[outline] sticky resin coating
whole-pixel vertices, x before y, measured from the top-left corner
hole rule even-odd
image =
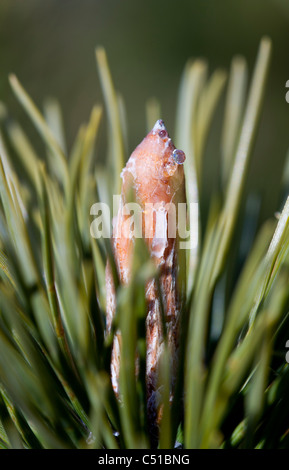
[[[171,357],[171,393],[173,397],[175,377],[178,360],[179,338],[179,318],[185,296],[185,250],[180,250],[178,234],[172,237],[168,232],[169,217],[167,208],[171,203],[178,209],[178,203],[186,203],[184,168],[185,153],[175,147],[162,120],[158,120],[153,128],[133,152],[121,174],[122,182],[122,190],[119,210],[115,221],[112,242],[115,259],[121,283],[127,284],[130,280],[134,238],[129,236],[130,221],[124,213],[123,208],[126,202],[126,197],[129,188],[133,187],[136,202],[141,206],[142,216],[143,234],[151,256],[160,271],[160,282],[163,295],[162,301],[166,311],[167,334]],[[148,421],[152,439],[157,437],[162,411],[159,402],[158,367],[160,358],[164,347],[160,306],[161,302],[155,280],[151,279],[146,286],[146,298],[147,306],[146,329],[147,352],[146,365],[147,405]],[[112,385],[117,396],[121,396],[119,389],[119,374],[121,347],[121,337],[119,331],[114,340],[111,363]],[[110,271],[108,265],[106,274],[107,302],[107,325],[110,325],[115,313],[115,293]],[[162,235],[157,235],[156,222],[156,214],[160,211],[160,220],[163,227]]]

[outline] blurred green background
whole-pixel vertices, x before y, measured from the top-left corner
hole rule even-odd
[[[46,96],[55,96],[59,99],[63,109],[67,139],[70,146],[80,124],[87,119],[92,106],[97,101],[103,101],[96,68],[94,52],[96,45],[102,45],[106,48],[115,86],[123,96],[126,106],[129,135],[129,151],[133,150],[146,133],[145,114],[145,102],[152,96],[159,98],[162,106],[162,117],[165,121],[169,132],[173,135],[178,88],[185,62],[191,57],[206,57],[211,71],[218,67],[229,69],[232,58],[235,54],[243,54],[247,59],[251,76],[260,40],[263,35],[269,35],[273,42],[273,56],[264,109],[248,180],[249,187],[256,189],[264,198],[263,213],[265,217],[277,208],[280,177],[289,142],[289,105],[285,100],[285,84],[289,77],[289,0],[175,0],[0,0],[0,98],[21,121],[24,117],[10,90],[7,77],[10,72],[15,73],[40,108]],[[213,182],[218,165],[220,133],[222,116],[222,103],[214,122],[206,153],[210,163],[207,167],[206,181],[209,186]],[[34,136],[32,126],[28,130]],[[106,151],[101,144],[100,151]],[[106,127],[102,124],[103,134]]]

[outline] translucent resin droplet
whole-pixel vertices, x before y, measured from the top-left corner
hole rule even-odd
[[[183,164],[186,158],[185,154],[182,150],[178,149],[175,149],[173,152],[173,157],[174,161],[178,164]]]
[[[167,131],[163,129],[164,130],[162,130],[157,134],[162,138],[164,138],[168,136],[168,135]]]

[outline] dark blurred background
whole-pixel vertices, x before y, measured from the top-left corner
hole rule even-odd
[[[7,77],[10,72],[15,73],[40,108],[46,96],[56,96],[60,101],[63,109],[67,139],[70,146],[80,124],[87,119],[93,103],[102,99],[95,61],[95,46],[103,45],[107,52],[114,83],[125,100],[129,132],[129,150],[133,149],[145,134],[145,103],[148,98],[155,96],[160,100],[165,121],[169,131],[173,134],[178,86],[185,63],[191,57],[205,57],[209,60],[210,71],[217,67],[229,69],[232,58],[235,54],[243,54],[247,59],[251,76],[260,40],[263,35],[269,35],[273,42],[273,55],[263,115],[249,176],[249,183],[264,195],[265,212],[271,213],[275,209],[280,176],[289,141],[289,105],[285,100],[285,84],[289,77],[289,0],[182,0],[176,1],[161,0],[0,0],[0,98],[18,118],[24,118],[10,90]],[[220,120],[222,113],[215,120],[208,152],[218,152]],[[214,164],[208,174],[208,183],[214,172]]]

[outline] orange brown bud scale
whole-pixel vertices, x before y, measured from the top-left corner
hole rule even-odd
[[[175,148],[162,120],[158,120],[153,128],[133,152],[121,174],[122,180],[122,189],[120,205],[116,219],[113,224],[113,231],[112,242],[115,259],[121,283],[129,283],[134,240],[129,234],[131,221],[122,211],[128,191],[132,186],[135,194],[135,199],[142,209],[142,216],[143,234],[148,234],[145,238],[150,254],[160,271],[160,283],[163,295],[163,301],[165,309],[168,341],[171,355],[172,389],[178,360],[179,318],[185,290],[185,255],[184,250],[179,251],[179,239],[177,234],[174,238],[169,238],[168,233],[162,238],[156,238],[156,219],[147,207],[158,204],[163,213],[164,227],[166,232],[168,215],[166,205],[173,203],[177,209],[179,203],[186,203],[184,170],[183,165],[185,158],[184,152]],[[148,419],[151,434],[156,434],[160,415],[158,400],[158,367],[163,345],[163,337],[161,325],[160,301],[154,279],[148,283],[146,290],[147,311],[146,324],[147,355],[146,360],[147,401]],[[115,393],[119,393],[118,384],[121,342],[120,333],[115,337],[112,355],[111,366],[112,383]],[[109,329],[115,310],[115,295],[109,267],[107,267],[107,322]]]

